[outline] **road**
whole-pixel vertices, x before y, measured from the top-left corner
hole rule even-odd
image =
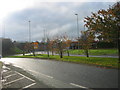
[[[1,60],[5,62],[6,63],[10,63],[27,71],[33,75],[41,81],[53,87],[60,88],[70,88],[74,87],[79,88],[77,87],[84,88],[117,88],[118,86],[118,70],[116,69],[108,69],[100,68],[93,66],[86,65],[82,64],[78,64],[66,62],[59,61],[45,60],[39,59],[21,58],[2,58]]]

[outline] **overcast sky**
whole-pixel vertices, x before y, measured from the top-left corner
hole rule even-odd
[[[102,0],[102,2],[99,0],[97,0],[97,2],[94,0],[89,0],[89,2],[86,0],[80,0],[82,1],[76,0],[68,0],[70,1],[64,0],[60,0],[62,1],[56,0],[50,0],[53,2],[47,2],[47,0],[44,0],[44,2],[41,2],[41,0],[0,0],[0,33],[1,31],[0,36],[1,37],[11,38],[12,40],[21,41],[29,41],[28,36],[29,27],[28,29],[29,24],[28,22],[30,19],[31,23],[30,22],[31,35],[32,41],[40,41],[44,36],[44,30],[48,37],[52,37],[56,35],[67,35],[71,38],[73,38],[77,36],[77,27],[76,29],[77,16],[75,16],[76,12],[78,14],[79,24],[79,28],[80,30],[84,30],[83,26],[84,24],[84,17],[92,15],[91,14],[91,12],[96,12],[101,9],[105,9],[109,8],[109,5],[113,5],[116,1],[117,0]]]

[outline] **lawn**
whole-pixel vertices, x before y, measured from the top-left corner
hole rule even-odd
[[[118,50],[116,49],[90,49],[89,52],[90,55],[118,55]],[[84,50],[82,49],[78,50],[69,50],[70,54],[75,54],[84,55]]]
[[[42,55],[31,56],[33,55],[19,56],[11,56],[9,57],[20,58],[36,58],[47,59],[52,60],[65,61],[69,62],[80,63],[92,65],[104,67],[114,68],[118,68],[118,58],[108,58],[104,57],[106,58],[100,57],[88,57],[90,58],[85,57],[73,56],[65,56],[62,58],[61,58],[57,55],[52,56],[51,54],[49,58],[46,54],[40,54]]]

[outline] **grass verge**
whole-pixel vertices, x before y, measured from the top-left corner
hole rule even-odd
[[[90,49],[89,52],[90,55],[118,55],[118,50],[116,49]],[[69,50],[69,53],[72,54],[76,54],[83,55],[84,54],[84,50],[82,49],[78,50]],[[65,53],[66,53],[66,52],[65,51]]]
[[[120,66],[118,64],[118,58],[112,58],[104,57],[106,58],[102,57],[88,57],[90,58],[85,57],[73,56],[65,56],[62,58],[61,58],[57,55],[52,56],[51,54],[49,58],[46,54],[40,54],[42,55],[31,56],[33,55],[19,56],[9,56],[13,58],[13,57],[16,58],[36,58],[47,59],[52,60],[65,61],[69,62],[80,63],[92,65],[104,67],[113,68],[120,68]]]

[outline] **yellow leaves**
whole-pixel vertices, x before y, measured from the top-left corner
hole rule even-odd
[[[105,10],[100,10],[99,9],[98,14],[104,15],[107,15],[108,12]]]
[[[93,14],[89,17],[87,16],[84,21],[85,23],[85,25],[83,25],[89,29],[89,31],[90,31],[94,33],[95,35],[96,33],[100,34],[101,37],[104,38],[105,41],[115,40],[116,37],[117,39],[117,31],[114,30],[119,30],[118,27],[119,29],[119,25],[118,25],[120,21],[120,2],[117,3],[113,5],[114,6],[108,8],[107,10],[103,10],[103,9],[98,11],[97,13],[91,13]],[[92,38],[91,36],[90,38]]]
[[[90,17],[85,17],[86,20],[90,20]]]
[[[113,11],[112,10],[108,10],[109,15],[110,14],[113,14]]]

